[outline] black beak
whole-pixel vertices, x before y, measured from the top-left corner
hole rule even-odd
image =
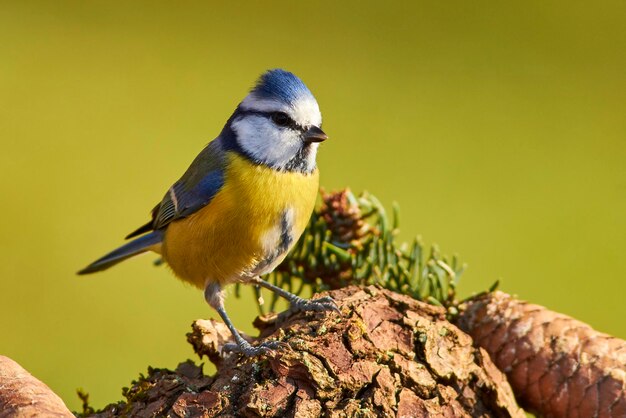
[[[303,141],[307,143],[317,143],[325,141],[328,137],[319,127],[315,126],[311,126],[308,130],[303,133]]]

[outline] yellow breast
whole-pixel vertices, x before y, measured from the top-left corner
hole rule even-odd
[[[307,224],[315,204],[319,182],[319,174],[317,170],[310,174],[277,171],[267,167],[254,164],[234,153],[228,151],[224,185],[208,205],[186,218],[172,222],[166,230],[163,246],[163,257],[178,277],[203,289],[207,281],[226,283],[233,282],[250,275],[263,274],[270,271],[280,262],[302,233]]]

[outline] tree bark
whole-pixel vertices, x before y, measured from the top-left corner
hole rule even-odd
[[[34,377],[14,361],[5,356],[0,356],[0,418],[18,417],[25,418],[45,416],[50,417],[74,417],[59,397],[51,391],[49,387]]]
[[[471,338],[445,319],[446,310],[373,286],[362,288],[353,286],[328,293],[336,300],[341,312],[301,313],[265,317],[255,322],[261,333],[257,341],[280,341],[282,345],[267,357],[247,359],[235,354],[220,356],[220,349],[231,338],[223,324],[216,321],[196,321],[188,338],[199,355],[206,355],[218,366],[217,374],[211,378],[203,375],[202,370],[191,362],[183,363],[174,371],[152,369],[126,392],[127,402],[108,406],[96,417],[133,416],[211,417],[220,416],[267,417],[459,417],[525,417],[524,413],[517,405],[505,376],[493,364],[484,349],[473,346]]]
[[[142,376],[124,391],[125,401],[110,405],[96,414],[87,404],[86,394],[83,416],[190,417],[240,416],[247,417],[417,417],[436,416],[523,417],[523,411],[516,406],[505,372],[520,404],[542,417],[626,417],[626,342],[599,332],[572,318],[514,298],[501,292],[480,295],[461,305],[454,322],[469,335],[447,321],[445,310],[374,286],[362,288],[353,286],[328,293],[338,302],[341,313],[286,313],[258,318],[255,323],[262,333],[256,341],[281,341],[280,347],[266,357],[246,359],[234,354],[224,356],[220,351],[231,335],[222,322],[197,320],[187,338],[200,356],[207,356],[219,368],[214,376],[207,376],[191,361],[181,363],[175,371],[149,368],[147,376]],[[58,396],[9,358],[0,356],[0,417],[73,417]]]

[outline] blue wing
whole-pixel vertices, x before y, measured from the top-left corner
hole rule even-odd
[[[225,160],[221,140],[218,138],[205,147],[195,159],[185,173],[168,191],[162,200],[152,211],[152,220],[127,236],[126,239],[147,233],[105,255],[77,273],[80,274],[88,274],[104,270],[126,259],[149,250],[155,246],[159,246],[163,238],[163,229],[172,221],[188,216],[208,204],[223,185]]]
[[[224,180],[225,157],[221,142],[219,138],[207,145],[194,160],[182,177],[168,190],[162,200],[152,211],[152,220],[127,236],[127,239],[149,231],[162,229],[175,220],[186,217],[208,204],[221,188]]]

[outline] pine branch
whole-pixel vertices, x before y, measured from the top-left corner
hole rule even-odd
[[[426,251],[419,237],[415,238],[411,244],[395,242],[399,231],[399,207],[394,205],[391,220],[377,198],[367,192],[356,197],[349,189],[333,193],[321,192],[322,204],[313,214],[307,228],[295,247],[279,267],[265,279],[298,295],[306,291],[311,294],[352,285],[379,285],[384,288],[411,296],[412,298],[448,308],[451,314],[456,313],[456,286],[465,266],[461,264],[455,255],[449,259],[441,254],[435,245]],[[277,297],[273,295],[268,308],[274,312]],[[259,306],[260,313],[264,312],[263,307]]]

